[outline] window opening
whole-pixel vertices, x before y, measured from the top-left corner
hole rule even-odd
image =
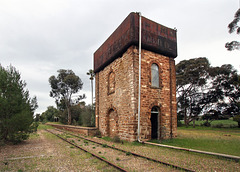
[[[151,67],[151,85],[154,87],[159,87],[159,68],[157,64],[153,63]]]
[[[151,110],[151,120],[152,134],[151,132],[152,139],[158,139],[158,123],[159,119],[158,115],[159,117],[159,112],[158,107],[153,107]]]

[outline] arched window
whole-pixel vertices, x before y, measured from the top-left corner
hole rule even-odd
[[[108,94],[114,93],[115,91],[115,75],[113,71],[112,70],[109,74],[108,79]]]
[[[159,87],[159,68],[157,64],[153,63],[151,67],[151,85],[154,87]]]

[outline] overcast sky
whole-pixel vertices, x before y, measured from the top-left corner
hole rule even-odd
[[[91,101],[90,82],[86,73],[93,65],[93,54],[99,47],[127,16],[131,12],[141,12],[143,16],[165,26],[172,28],[177,27],[177,33],[178,55],[176,59],[176,64],[182,60],[200,57],[207,57],[212,66],[220,66],[223,64],[231,64],[240,72],[240,51],[236,50],[231,52],[227,51],[225,47],[225,43],[233,40],[240,40],[240,35],[233,34],[229,34],[227,28],[228,24],[232,21],[235,13],[239,7],[239,0],[150,0],[49,0],[0,0],[0,63],[4,68],[11,64],[20,71],[22,79],[26,81],[28,90],[31,96],[37,96],[39,107],[35,113],[42,113],[51,105],[55,106],[54,98],[49,97],[50,87],[48,80],[51,75],[57,75],[57,69],[72,69],[82,80],[84,84],[80,94],[86,93],[87,97],[86,101],[89,105]]]

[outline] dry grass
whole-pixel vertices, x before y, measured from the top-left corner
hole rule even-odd
[[[97,159],[93,158],[91,155],[77,149],[73,148],[68,144],[63,142],[56,137],[44,131],[40,131],[38,134],[32,137],[28,140],[18,145],[7,145],[0,147],[0,171],[114,171],[114,169],[106,164]]]

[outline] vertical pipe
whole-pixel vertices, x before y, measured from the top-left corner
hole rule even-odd
[[[173,110],[172,99],[172,67],[171,58],[169,58],[169,71],[170,75],[169,73],[170,81],[170,138],[174,137],[173,136],[173,132],[172,134],[173,129],[172,125],[173,125],[172,119],[173,117],[172,113],[173,115],[172,108]]]
[[[141,100],[141,12],[137,13],[139,14],[139,82],[138,97],[138,134],[137,138],[139,142],[140,140],[140,116]]]

